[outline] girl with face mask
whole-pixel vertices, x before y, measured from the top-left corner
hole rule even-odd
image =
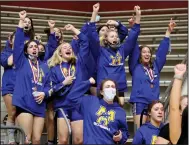
[[[14,49],[13,43],[14,45],[15,32],[14,32],[10,34],[8,40],[9,41],[7,47],[6,46],[2,52],[1,51],[0,63],[3,68],[4,66],[4,72],[2,78],[2,94],[7,110],[8,114],[8,118],[6,124],[8,126],[14,126],[15,120],[15,116],[16,110],[14,106],[12,106],[12,96],[14,89],[16,77],[16,75],[13,62],[13,47]],[[11,144],[15,144],[14,133],[15,130],[14,129],[11,129],[7,130],[7,131],[9,142],[7,143]]]
[[[98,97],[89,95],[90,96],[83,95],[87,89],[89,89],[90,85],[95,83],[95,79],[91,78],[89,80],[78,83],[77,85],[73,87],[73,91],[68,95],[68,99],[70,107],[75,108],[79,111],[80,111],[83,116],[84,120],[83,131],[84,132],[83,137],[84,139],[83,144],[125,144],[129,136],[128,131],[128,127],[126,121],[126,114],[123,108],[122,109],[118,103],[118,92],[116,84],[113,80],[107,79],[103,80],[100,86],[100,91]]]
[[[159,89],[160,73],[162,69],[166,62],[166,56],[168,53],[169,48],[170,44],[170,35],[176,25],[174,21],[171,20],[170,22],[164,38],[161,42],[156,53],[156,57],[153,62],[152,59],[152,50],[150,47],[146,46],[134,47],[133,51],[129,57],[129,69],[132,76],[132,89],[130,98],[130,102],[133,106],[133,111],[134,121],[136,125],[137,123],[137,128],[139,128],[139,122],[141,114],[144,109],[147,109],[148,104],[149,104],[154,100],[158,100],[159,98],[159,94],[160,90]],[[145,122],[147,117],[147,112],[145,112],[143,118],[143,122]]]
[[[150,121],[144,124],[137,130],[133,139],[132,145],[133,144],[155,144],[156,140],[160,130],[163,125],[162,123],[164,115],[164,111],[163,104],[159,101],[152,101],[148,108],[148,113],[150,120]]]
[[[14,90],[12,103],[16,108],[16,113],[18,124],[24,131],[26,135],[26,139],[25,143],[28,144],[32,142],[34,144],[40,144],[40,140],[44,125],[45,109],[46,106],[45,99],[51,95],[50,86],[50,75],[49,70],[47,65],[38,60],[38,46],[35,40],[31,40],[24,45],[24,20],[26,17],[26,11],[22,11],[19,13],[20,19],[19,24],[16,31],[14,44],[13,55],[13,62],[15,66],[16,76],[15,88]]]
[[[99,90],[99,86],[102,80],[107,78],[112,79],[116,81],[118,85],[118,89],[120,97],[119,99],[120,101],[120,105],[123,106],[124,104],[124,94],[127,90],[126,76],[125,71],[125,60],[130,53],[134,47],[136,43],[138,36],[140,32],[140,20],[141,14],[140,7],[136,5],[134,9],[136,13],[136,21],[135,25],[131,28],[130,33],[127,38],[125,42],[121,45],[120,42],[119,36],[117,32],[113,30],[108,30],[104,35],[103,43],[101,47],[100,44],[98,34],[96,31],[96,28],[95,23],[90,23],[88,27],[89,27],[89,39],[93,46],[94,47],[90,49],[95,59],[98,63],[97,68],[97,90]],[[95,5],[93,9],[94,9],[94,13],[99,10],[99,5]],[[115,24],[116,26],[116,22],[112,21],[107,22],[110,24]]]
[[[83,130],[82,132],[83,122],[83,118],[82,116],[77,110],[73,109],[69,109],[68,94],[74,90],[73,87],[74,86],[83,80],[86,80],[83,71],[87,70],[86,66],[89,62],[87,61],[90,59],[89,50],[89,45],[87,37],[72,25],[68,24],[63,28],[68,31],[72,31],[79,39],[78,38],[80,48],[76,59],[76,57],[70,44],[65,42],[58,46],[58,47],[48,62],[49,66],[51,69],[52,83],[54,95],[53,102],[54,111],[55,111],[57,115],[57,119],[58,133],[59,144],[67,144],[68,142],[68,129],[64,118],[59,108],[62,108],[67,116],[71,123],[72,132],[73,138],[73,144],[82,144],[83,139],[82,138]]]

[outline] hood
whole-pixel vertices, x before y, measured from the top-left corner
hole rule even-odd
[[[100,104],[106,107],[120,107],[120,105],[116,102],[112,103],[114,104],[109,104],[105,101],[103,100],[105,99],[100,99]]]
[[[149,122],[148,122],[143,125],[147,126],[149,128],[156,130],[160,130],[164,125],[165,124],[161,123],[159,128],[156,127]]]

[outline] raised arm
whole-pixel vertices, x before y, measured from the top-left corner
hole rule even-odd
[[[131,29],[127,38],[126,37],[126,41],[122,44],[121,49],[123,49],[125,58],[132,52],[132,48],[133,50],[135,46],[138,38],[138,36],[140,32],[140,23],[141,15],[141,11],[139,6],[135,6],[134,9],[136,13],[136,18],[135,23]]]
[[[50,29],[50,33],[46,47],[45,55],[44,59],[45,61],[49,59],[51,56],[52,58],[52,56],[54,52],[58,46],[58,42],[56,38],[54,29],[55,25],[55,21],[51,20],[49,20],[48,23]]]
[[[23,31],[24,25],[24,20],[27,14],[26,11],[21,11],[19,14],[20,18],[19,22],[15,35],[14,45],[13,54],[13,62],[16,68],[17,69],[21,67],[23,65],[25,56],[24,55],[24,29]]]
[[[112,26],[117,28],[120,41],[122,43],[126,37],[128,33],[128,29],[122,24],[121,23],[120,21],[110,20],[108,20],[106,24],[108,24],[106,25],[111,27]]]
[[[165,36],[162,41],[161,41],[157,51],[156,53],[156,57],[155,61],[158,67],[159,72],[161,71],[166,62],[166,55],[168,54],[170,43],[170,38],[169,38],[171,33],[176,25],[176,24],[171,18],[169,25],[168,24],[168,29],[166,31]]]
[[[170,95],[169,110],[169,125],[170,139],[172,143],[173,144],[177,144],[178,141],[180,137],[181,133],[181,118],[179,106],[180,103],[181,93],[182,84],[183,76],[186,71],[186,65],[184,64],[179,64],[175,66],[174,71],[175,72],[173,85],[172,88]]]

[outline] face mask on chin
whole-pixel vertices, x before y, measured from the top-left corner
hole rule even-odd
[[[113,101],[116,95],[116,89],[114,88],[105,88],[104,91],[104,99],[108,101]]]
[[[28,54],[28,58],[32,61],[33,61],[37,59],[37,56],[35,56]]]
[[[108,47],[109,47],[115,50],[119,48],[121,45],[119,41],[115,44],[111,43],[108,41],[108,45],[107,43]]]

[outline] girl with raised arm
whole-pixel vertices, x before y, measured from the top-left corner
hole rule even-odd
[[[15,90],[14,90],[12,103],[16,108],[16,114],[19,126],[23,129],[26,135],[26,139],[25,143],[28,144],[32,142],[34,144],[40,144],[41,135],[43,130],[44,124],[45,110],[46,104],[45,99],[51,95],[50,86],[50,78],[49,80],[50,75],[49,71],[48,66],[41,62],[38,58],[38,46],[35,40],[31,40],[24,44],[24,20],[26,17],[26,11],[19,12],[20,20],[16,31],[14,44],[13,55],[13,62],[15,66],[16,75]]]
[[[167,29],[166,32],[165,36],[161,42],[156,53],[156,57],[154,61],[152,61],[152,50],[150,47],[146,46],[134,47],[133,51],[129,57],[129,69],[132,76],[132,89],[130,99],[130,103],[134,104],[133,105],[133,111],[134,121],[137,126],[138,129],[139,127],[139,122],[141,114],[144,109],[147,109],[148,104],[149,104],[154,100],[159,100],[160,90],[159,88],[160,74],[161,71],[166,62],[166,56],[168,53],[170,42],[170,35],[174,28],[176,24],[171,20]],[[147,112],[144,112],[143,121],[144,123],[146,120],[147,116]]]

